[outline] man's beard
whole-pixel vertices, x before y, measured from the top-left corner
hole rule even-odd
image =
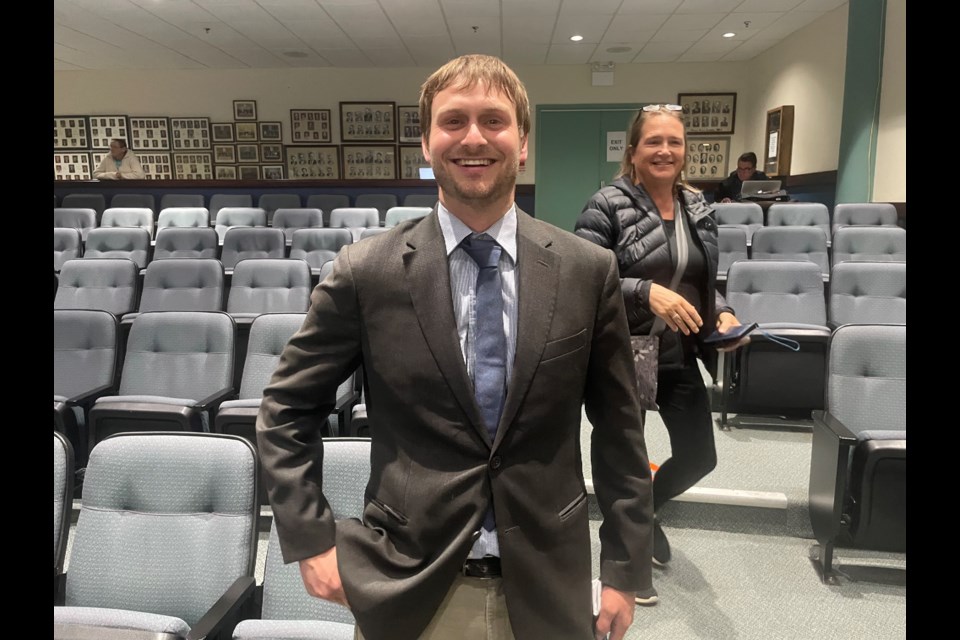
[[[497,162],[501,167],[502,171],[495,177],[492,184],[475,182],[466,180],[458,181],[447,170],[447,166],[442,159],[433,169],[435,178],[442,192],[446,196],[463,203],[475,209],[480,209],[488,205],[496,203],[509,195],[515,187],[520,162],[516,158],[510,159],[506,158]]]

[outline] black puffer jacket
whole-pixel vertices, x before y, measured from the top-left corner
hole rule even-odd
[[[656,317],[649,307],[649,293],[652,282],[668,287],[674,269],[668,238],[654,204],[643,188],[632,184],[628,178],[621,177],[592,196],[578,218],[575,229],[576,234],[599,245],[613,250],[617,257],[621,278],[621,286],[631,334],[642,335],[650,332]],[[688,229],[695,230],[695,237],[706,258],[707,277],[700,288],[700,297],[705,307],[701,315],[704,325],[697,338],[711,334],[716,324],[716,315],[723,311],[733,312],[715,286],[719,255],[716,223],[713,211],[700,193],[682,189],[680,193]],[[661,333],[660,367],[673,369],[683,366],[684,356],[680,335],[667,329]],[[699,353],[711,374],[716,375],[716,350],[698,342]]]

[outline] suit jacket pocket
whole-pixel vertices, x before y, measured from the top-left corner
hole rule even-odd
[[[558,514],[559,519],[562,521],[566,520],[582,506],[587,502],[587,495],[585,492],[580,494],[577,498],[561,510]]]
[[[392,519],[400,524],[405,525],[408,523],[408,518],[402,513],[380,500],[367,493],[365,495],[369,503],[374,505],[378,509]]]
[[[583,329],[577,333],[570,336],[547,342],[545,345],[541,360],[541,364],[556,359],[577,351],[583,347],[586,343],[587,335],[586,329]]]

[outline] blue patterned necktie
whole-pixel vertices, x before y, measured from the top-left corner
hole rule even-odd
[[[474,384],[475,396],[491,441],[494,442],[504,402],[506,386],[506,341],[503,322],[503,305],[501,280],[498,264],[502,248],[487,234],[471,234],[462,241],[461,246],[479,266],[477,281],[475,306],[476,324],[473,339],[475,356],[474,369]],[[493,513],[491,508],[486,515],[483,526],[490,532],[495,528]]]

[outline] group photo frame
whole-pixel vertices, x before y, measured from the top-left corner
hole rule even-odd
[[[707,134],[733,134],[735,129],[736,101],[737,93],[679,93],[677,104],[681,106],[686,131],[688,135]]]
[[[260,148],[258,144],[237,144],[237,162],[247,164],[256,163],[260,163],[260,155],[259,150]]]
[[[174,171],[175,179],[184,180],[208,180],[213,179],[213,170],[212,153],[208,151],[206,152],[196,152],[174,153],[173,158]]]
[[[259,180],[261,177],[259,165],[238,165],[238,178],[241,180]]]
[[[265,164],[261,166],[262,179],[267,180],[282,180],[284,176],[283,165],[278,164],[276,165],[269,165]]]
[[[340,128],[341,140],[345,142],[392,142],[396,141],[395,112],[396,106],[395,102],[340,102]]]
[[[315,145],[309,146],[287,147],[286,152],[287,179],[337,180],[341,178],[340,165],[339,145]]]
[[[317,144],[330,143],[332,139],[331,132],[331,109],[290,109],[291,140],[292,144]]]
[[[222,142],[235,142],[234,123],[229,122],[225,123],[211,123],[212,139],[213,143]]]
[[[234,127],[236,140],[238,142],[257,142],[259,138],[259,129],[256,122],[237,122]]]
[[[164,116],[151,116],[149,117],[133,117],[129,118],[130,126],[130,138],[127,145],[135,151],[170,151],[169,118]]]
[[[236,157],[236,149],[235,145],[229,144],[213,144],[214,160],[216,164],[232,164],[237,162]]]
[[[687,145],[686,153],[686,176],[687,180],[708,181],[712,180],[721,181],[728,176],[729,156],[731,137],[706,137],[688,136],[686,141]]]
[[[130,148],[131,143],[129,123],[126,115],[97,115],[88,117],[90,144],[90,149],[109,149],[111,140],[117,138],[125,140]]]
[[[396,147],[391,145],[343,145],[341,150],[343,173],[343,179],[382,180],[391,180],[396,179]]]
[[[278,142],[282,141],[282,124],[278,121],[264,121],[258,123],[259,131],[259,138],[261,142]]]
[[[92,178],[92,171],[94,167],[91,160],[91,154],[88,152],[73,152],[54,153],[54,180],[88,180]]]
[[[419,179],[419,168],[430,168],[431,165],[426,160],[423,155],[422,147],[419,145],[400,146],[398,158],[399,170],[399,179]]]
[[[279,143],[261,143],[260,148],[260,152],[261,162],[268,163],[276,163],[283,164],[283,145]]]
[[[396,124],[400,143],[408,143],[412,144],[419,143],[421,139],[420,117],[419,106],[415,105],[408,106],[398,106]]]
[[[216,165],[215,170],[215,179],[220,180],[237,180],[237,167],[234,165]]]
[[[173,149],[185,151],[198,150],[211,150],[210,125],[210,119],[206,117],[191,117],[189,118],[171,118],[170,125],[173,142]]]
[[[78,149],[89,149],[89,138],[87,116],[54,116],[54,149],[57,150]],[[76,165],[76,163],[67,163],[72,164]]]
[[[257,121],[257,106],[255,100],[234,100],[233,102],[234,120],[241,121]]]

